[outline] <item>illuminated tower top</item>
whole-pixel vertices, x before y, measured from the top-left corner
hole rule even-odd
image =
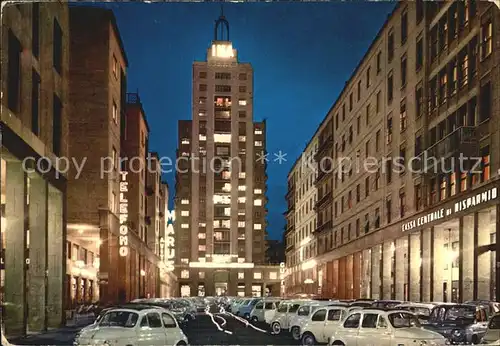
[[[233,49],[232,44],[229,37],[229,22],[225,17],[221,6],[221,13],[219,17],[215,22],[214,31],[214,39],[211,46],[208,50],[207,54],[207,58],[208,62],[216,64],[229,64],[237,62],[237,53],[236,49]]]

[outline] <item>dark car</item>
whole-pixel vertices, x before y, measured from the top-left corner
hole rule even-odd
[[[500,303],[492,301],[484,300],[479,300],[475,301],[468,301],[464,303],[479,306],[483,306],[487,309],[488,313],[488,317],[489,319],[493,316],[500,312]]]
[[[462,344],[467,343],[478,344],[486,332],[488,323],[486,308],[479,306],[468,304],[441,304],[434,307],[431,312],[428,322],[424,328],[438,332],[446,338],[452,344]]]

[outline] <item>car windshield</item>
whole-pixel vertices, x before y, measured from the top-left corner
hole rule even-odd
[[[430,316],[430,310],[429,308],[421,307],[410,307],[410,311],[419,316]]]
[[[403,328],[416,327],[420,327],[420,323],[417,317],[414,315],[410,313],[400,312],[396,312],[398,313],[391,313],[388,317],[390,322],[394,328]]]
[[[494,330],[500,329],[500,315],[495,315],[497,316],[493,316],[488,326],[489,329],[496,329]]]
[[[463,319],[469,319],[474,320],[476,311],[475,307],[469,306],[453,306],[448,309],[445,316],[445,320],[452,321]]]
[[[99,326],[108,327],[122,327],[131,328],[135,326],[137,322],[138,318],[138,314],[134,312],[122,311],[110,311],[105,314],[100,321]]]

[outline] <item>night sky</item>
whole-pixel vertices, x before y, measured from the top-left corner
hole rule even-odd
[[[281,239],[285,221],[282,213],[286,210],[285,197],[288,171],[317,128],[395,5],[395,2],[366,2],[296,3],[268,3],[224,4],[224,13],[230,24],[230,38],[238,52],[240,61],[252,63],[254,71],[254,120],[267,119],[267,148],[271,161],[268,165],[269,231],[270,239]],[[106,7],[114,10],[129,62],[128,77],[128,92],[139,91],[150,127],[150,150],[158,152],[160,156],[170,156],[174,161],[177,142],[177,120],[191,118],[191,94],[192,64],[194,60],[204,60],[213,36],[214,22],[220,14],[221,3],[171,3],[155,4],[127,3],[119,4],[107,3]],[[273,162],[273,153],[280,151],[287,153],[287,161],[280,164]],[[173,191],[174,185],[174,173],[163,176]],[[171,190],[170,199],[175,195]]]

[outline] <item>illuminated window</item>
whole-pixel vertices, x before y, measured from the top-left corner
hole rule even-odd
[[[204,110],[200,110],[198,114],[199,117],[205,117],[206,115],[206,111]]]
[[[113,120],[115,123],[116,125],[118,122],[118,108],[115,102],[113,100],[112,116]]]
[[[254,229],[257,230],[261,230],[262,229],[262,225],[259,223],[255,224],[254,225]]]
[[[231,134],[219,134],[215,133],[214,136],[214,142],[217,143],[231,143]]]
[[[181,228],[184,229],[188,229],[189,228],[189,224],[187,224],[183,223],[182,225],[181,223]]]
[[[224,208],[224,215],[226,216],[230,216],[231,214],[231,208]]]
[[[245,203],[246,201],[246,197],[238,197],[238,203]]]
[[[226,195],[217,195],[217,194],[213,196],[213,203],[216,204],[230,204],[230,196]]]
[[[262,190],[260,189],[254,189],[254,194],[262,194]]]
[[[489,147],[484,147],[486,148],[481,149],[482,155],[482,167],[481,182],[489,181],[490,177],[490,160]]]
[[[243,210],[238,210],[238,216],[244,216],[245,215],[245,211]]]
[[[452,196],[456,194],[456,173],[451,173],[449,178],[450,190],[450,195]]]
[[[254,206],[262,206],[262,201],[261,199],[258,199],[254,200]]]
[[[181,216],[189,216],[189,211],[187,210],[182,210],[181,212]]]
[[[181,258],[181,263],[186,264],[190,263],[189,262],[189,259],[187,258]]]
[[[240,228],[244,228],[245,226],[245,221],[238,221],[238,227]]]
[[[255,129],[254,133],[256,134],[254,135],[261,135],[262,134],[262,130],[260,129]]]
[[[465,172],[461,173],[460,182],[460,192],[466,191],[467,187],[467,174],[468,173]]]
[[[245,142],[246,140],[246,136],[242,136],[244,135],[240,136],[239,137],[239,141],[241,142]]]
[[[238,191],[246,191],[246,186],[244,185],[239,185],[238,187]]]
[[[231,190],[231,184],[229,183],[225,183],[222,188],[222,191],[226,192],[230,192]]]
[[[197,103],[202,104],[206,104],[207,98],[205,97],[199,97],[199,102]]]
[[[238,279],[244,279],[244,272],[238,272]]]
[[[206,233],[199,233],[198,236],[199,239],[206,239]]]
[[[247,105],[247,101],[244,99],[240,99],[239,101],[239,105],[241,106],[245,106]]]
[[[239,179],[245,179],[246,175],[246,173],[244,172],[240,172],[239,175]]]
[[[254,272],[253,274],[253,278],[256,279],[262,279],[262,273],[260,272]]]
[[[255,141],[254,144],[256,146],[262,146],[262,141]]]
[[[203,227],[201,228],[206,227],[206,223],[204,222],[200,222],[199,225],[199,227]]]
[[[222,228],[230,228],[230,222],[231,224],[230,220],[222,220],[221,224],[222,226]]]
[[[182,205],[188,205],[189,204],[189,200],[187,199],[182,199],[181,202]]]
[[[269,279],[274,280],[276,280],[278,277],[277,272],[270,272],[269,275]]]
[[[484,59],[492,53],[492,23],[490,20],[490,22],[483,24],[481,28],[481,41],[482,39],[481,48],[481,59]]]
[[[182,270],[181,273],[181,278],[184,279],[189,279],[189,270]]]
[[[199,134],[199,140],[202,141],[206,141],[207,137],[205,136],[207,135]]]
[[[238,259],[238,263],[244,263],[245,262],[245,258],[243,258],[239,257]]]
[[[222,174],[222,179],[223,179],[227,180],[231,178],[231,172],[227,171],[223,171]]]
[[[184,139],[186,138],[182,139],[182,144],[190,144],[190,143],[189,139]]]
[[[199,257],[198,260],[199,262],[204,263],[206,262],[206,258],[204,257]]]
[[[246,234],[242,233],[238,235],[238,240],[245,240],[245,235]]]
[[[199,251],[203,252],[206,251],[206,245],[199,245],[198,247],[198,251]]]

